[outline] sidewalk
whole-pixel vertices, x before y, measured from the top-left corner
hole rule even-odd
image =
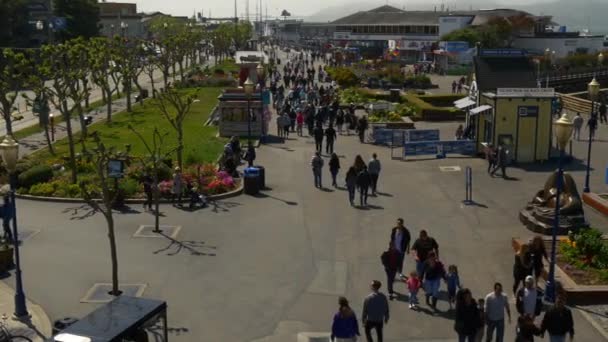
[[[38,305],[28,300],[27,301],[27,308],[31,317],[25,321],[13,320],[12,315],[14,311],[14,290],[10,287],[0,280],[0,316],[4,316],[8,317],[5,321],[7,327],[12,336],[16,335],[28,337],[35,342],[43,341],[52,335],[52,325],[50,319],[42,308]]]

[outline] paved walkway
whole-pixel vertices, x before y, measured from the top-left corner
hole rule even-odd
[[[13,336],[25,336],[35,342],[44,341],[46,337],[51,336],[52,330],[52,326],[50,321],[44,310],[38,305],[28,300],[26,304],[30,317],[23,320],[17,320],[12,318],[14,310],[14,289],[0,281],[0,321],[7,317],[4,323]]]

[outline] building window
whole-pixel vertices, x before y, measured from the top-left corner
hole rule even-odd
[[[398,27],[398,33],[400,34],[404,34],[405,32],[405,26],[401,25],[399,26]]]
[[[430,32],[430,27],[428,26],[424,26],[424,32],[425,34],[429,34]]]
[[[369,28],[368,26],[364,26],[362,32],[365,33],[369,33]]]
[[[412,27],[410,26],[405,26],[405,33],[412,33]]]

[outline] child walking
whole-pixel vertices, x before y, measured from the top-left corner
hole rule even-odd
[[[421,286],[421,282],[416,271],[412,271],[409,278],[405,281],[407,285],[409,292],[409,307],[410,309],[414,309],[418,307],[419,302],[418,301],[417,295],[419,290]]]
[[[455,303],[457,290],[461,289],[461,286],[457,268],[456,265],[450,265],[448,268],[448,272],[446,276],[446,280],[448,293],[448,298],[450,309],[452,311],[452,304]]]

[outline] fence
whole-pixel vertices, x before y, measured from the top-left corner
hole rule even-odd
[[[448,154],[473,155],[476,153],[476,142],[471,140],[453,140],[451,141],[428,141],[406,142],[404,143],[403,152],[403,157],[404,161],[408,157],[417,156],[434,155],[438,158],[443,158]]]

